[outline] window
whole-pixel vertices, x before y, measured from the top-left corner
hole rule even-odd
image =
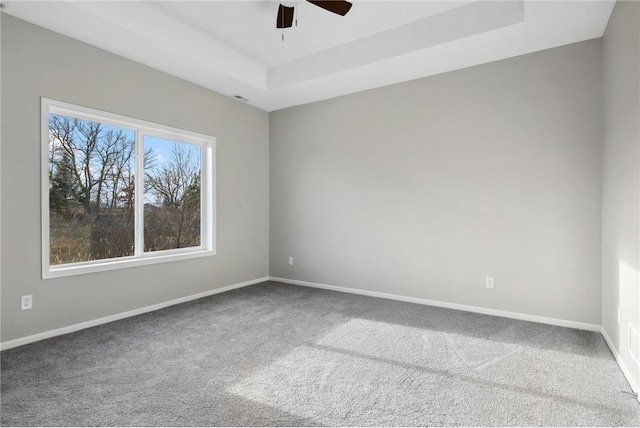
[[[42,141],[43,153],[42,190],[43,278],[50,278],[211,255],[215,254],[214,192],[215,138],[208,136],[42,98]]]

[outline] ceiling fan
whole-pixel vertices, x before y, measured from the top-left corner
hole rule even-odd
[[[306,0],[309,2],[319,7],[336,14],[343,16],[347,14],[352,7],[352,3],[344,0]],[[276,26],[279,29],[292,27],[294,18],[294,7],[290,7],[279,4]]]

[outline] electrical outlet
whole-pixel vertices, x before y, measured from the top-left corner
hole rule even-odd
[[[288,264],[291,266],[293,266],[294,262],[293,261],[293,257],[289,257],[288,260]]]
[[[21,296],[21,310],[27,310],[32,309],[33,300],[32,295],[27,295],[25,296]]]
[[[494,277],[486,277],[486,288],[493,289],[494,287]]]

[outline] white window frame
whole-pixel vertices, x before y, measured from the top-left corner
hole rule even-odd
[[[98,110],[42,97],[41,102],[41,157],[41,196],[42,210],[41,214],[42,234],[42,279],[53,278],[154,264],[216,255],[216,194],[215,189],[216,153],[216,138],[210,136]],[[55,265],[50,265],[49,182],[49,114],[57,114],[134,130],[135,136],[135,227],[134,256]],[[144,201],[143,144],[144,136],[157,137],[201,146],[201,245],[196,247],[144,252]]]

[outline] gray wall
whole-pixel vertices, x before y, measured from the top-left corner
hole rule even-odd
[[[270,172],[271,179],[270,220],[270,271],[273,276],[478,306],[575,321],[599,324],[601,303],[601,40],[593,40],[480,66],[272,113],[270,117]],[[484,283],[486,275],[495,276],[495,290],[487,290]],[[294,267],[287,266],[287,256],[294,256]]]
[[[614,9],[603,39],[604,114],[603,129],[603,218],[602,285],[603,289],[602,306],[602,326],[620,353],[623,361],[633,379],[640,385],[640,372],[628,352],[627,338],[627,327],[630,323],[638,330],[640,314],[640,278],[638,273],[640,266],[640,57],[640,6],[638,2],[618,1]],[[620,308],[620,324],[618,324],[617,308]]]
[[[161,302],[268,275],[269,118],[267,113],[117,56],[3,14],[2,19],[2,216],[2,341],[8,340]],[[48,280],[41,280],[40,187],[40,97],[47,97],[211,135],[217,137],[217,199],[218,255],[211,257]],[[34,309],[20,312],[20,295],[33,294]]]

